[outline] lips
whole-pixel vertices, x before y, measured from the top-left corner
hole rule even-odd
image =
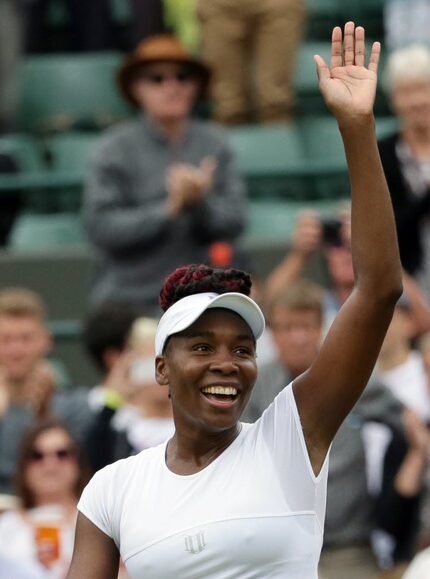
[[[201,389],[201,392],[205,399],[213,405],[219,407],[228,407],[233,406],[238,398],[239,391],[237,387],[233,385],[211,385]]]

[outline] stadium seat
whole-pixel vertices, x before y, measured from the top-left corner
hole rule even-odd
[[[309,169],[313,168],[312,191],[314,197],[321,199],[330,199],[343,198],[349,194],[349,182],[347,173],[345,155],[343,145],[336,122],[332,116],[309,116],[301,120],[300,125],[303,134],[304,146]]]
[[[317,54],[321,55],[328,63],[330,59],[330,45],[329,41],[309,41],[302,44],[300,48],[297,56],[294,79],[294,87],[296,94],[296,108],[298,114],[320,114],[328,111],[319,90],[315,64],[313,57]]]
[[[300,197],[305,193],[302,180],[304,153],[301,138],[296,126],[282,125],[249,125],[229,129],[229,136],[231,144],[236,154],[239,168],[248,185],[250,197],[282,197],[295,198]]]
[[[24,134],[12,134],[0,137],[0,153],[5,153],[11,155],[15,160],[20,171],[23,172],[41,171],[44,167],[42,151],[37,141],[32,136]]]
[[[27,57],[22,67],[18,119],[22,130],[47,132],[76,128],[101,128],[130,115],[130,109],[120,95],[114,83],[115,72],[122,57],[118,52],[104,53],[72,54],[40,55]]]
[[[46,152],[48,157],[51,170],[58,172],[74,172],[84,177],[90,159],[96,148],[99,137],[98,133],[72,131],[74,132],[66,132],[49,137],[44,140]]]
[[[69,246],[80,246],[85,245],[85,238],[79,214],[57,213],[48,215],[24,214],[19,217],[15,223],[10,235],[8,242],[9,249],[17,251],[30,251],[53,250]]]

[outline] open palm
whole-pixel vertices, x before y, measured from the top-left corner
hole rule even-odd
[[[380,51],[380,43],[374,42],[369,61],[367,68],[365,62],[365,35],[363,27],[356,27],[352,21],[345,24],[343,35],[341,27],[337,27],[333,29],[331,48],[331,62],[329,67],[319,55],[315,56],[320,89],[328,107],[338,119],[344,116],[352,116],[371,113],[373,109],[377,83],[377,73]]]

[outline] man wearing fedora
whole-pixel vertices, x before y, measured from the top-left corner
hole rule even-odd
[[[93,163],[85,189],[83,216],[89,238],[99,251],[100,259],[92,294],[93,302],[126,301],[153,308],[158,314],[158,292],[166,275],[180,264],[207,261],[208,249],[213,242],[222,240],[230,243],[238,237],[244,225],[245,203],[243,182],[239,178],[231,151],[221,128],[206,121],[191,119],[191,112],[196,100],[205,94],[210,78],[210,71],[203,63],[188,54],[178,40],[168,34],[146,38],[123,62],[118,72],[118,82],[124,96],[139,112],[137,118],[108,130],[101,142]]]

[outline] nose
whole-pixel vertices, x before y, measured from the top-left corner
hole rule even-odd
[[[219,351],[214,357],[211,363],[210,369],[215,372],[224,374],[225,375],[230,375],[235,373],[239,370],[236,362],[232,354],[228,351]]]

